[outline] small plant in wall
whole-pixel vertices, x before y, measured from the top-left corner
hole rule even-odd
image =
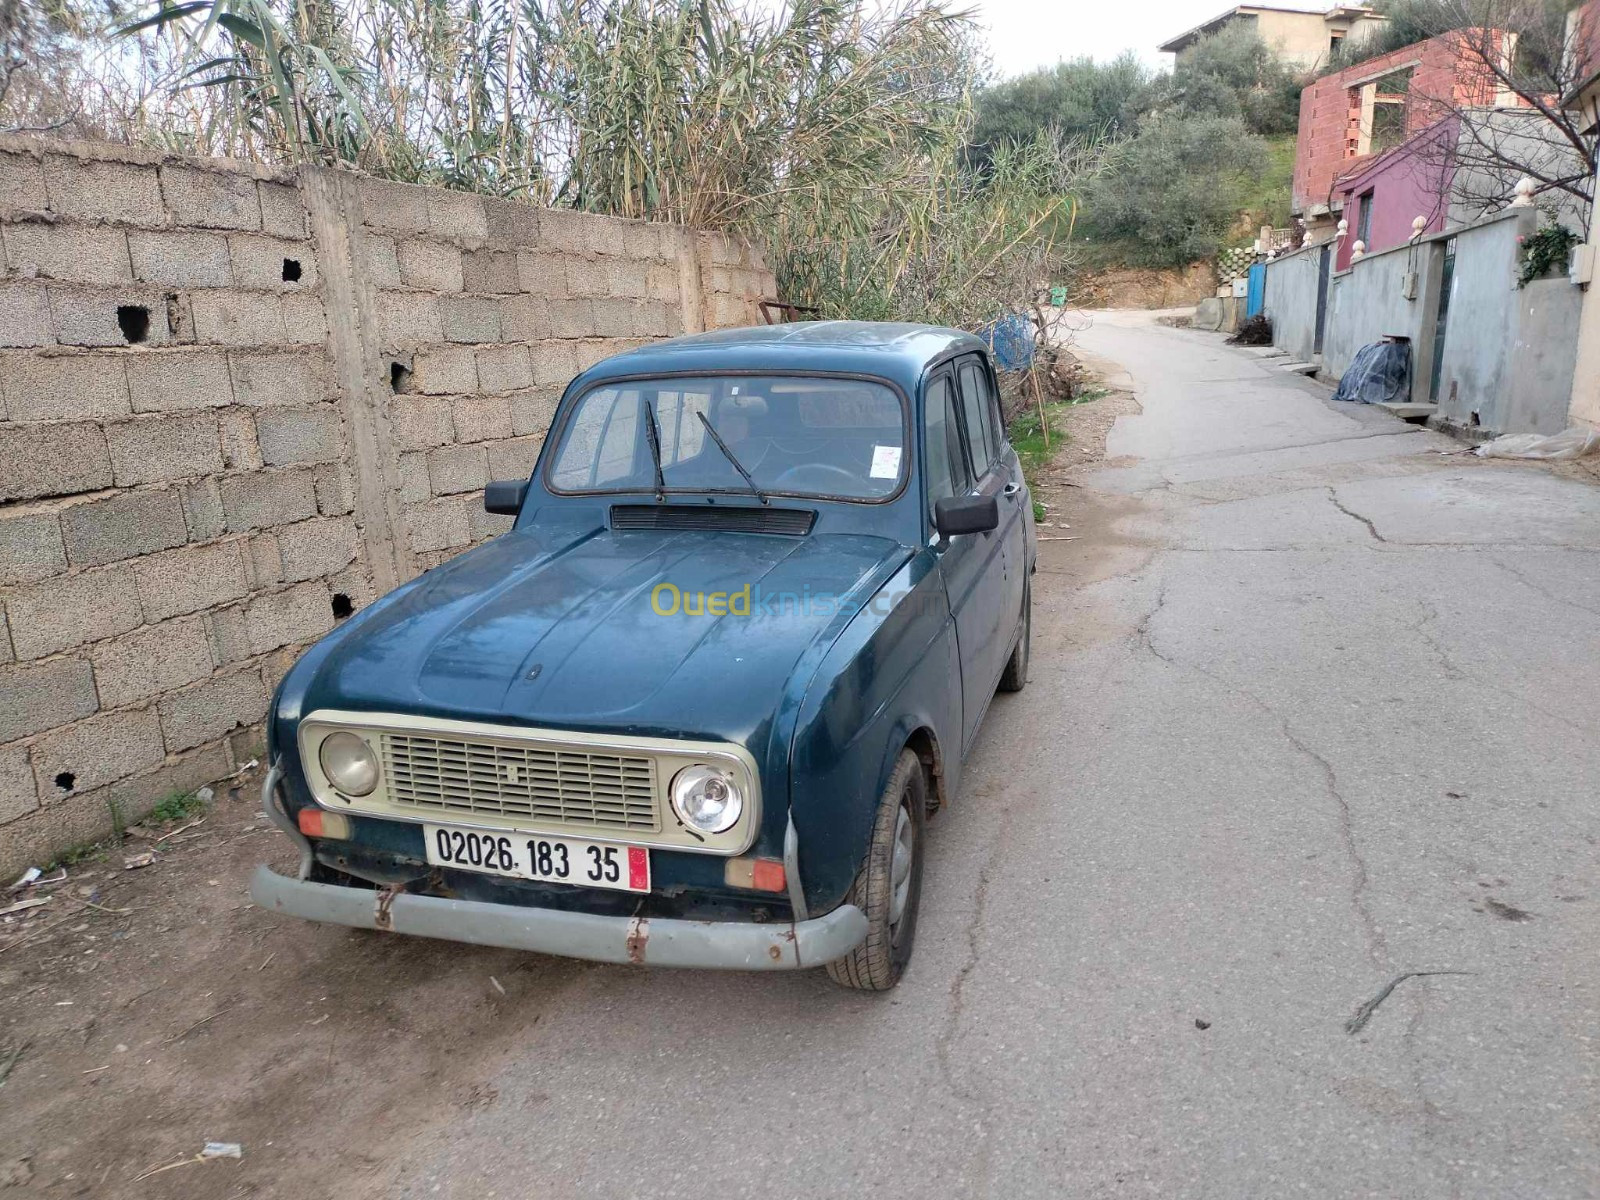
[[[1579,235],[1559,224],[1552,223],[1546,225],[1533,234],[1519,239],[1521,246],[1521,269],[1517,287],[1523,288],[1533,281],[1567,270],[1572,248],[1582,240]]]

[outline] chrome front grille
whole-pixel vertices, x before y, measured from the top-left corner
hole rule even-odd
[[[651,757],[413,733],[385,732],[381,735],[385,784],[391,804],[422,814],[487,816],[577,827],[659,832],[655,762]]]

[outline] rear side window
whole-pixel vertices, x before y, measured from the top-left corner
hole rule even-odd
[[[930,505],[936,500],[965,493],[969,486],[961,447],[959,427],[955,410],[950,377],[942,374],[928,385],[924,407],[924,420],[927,463],[927,488]]]
[[[976,477],[984,476],[996,454],[995,433],[990,416],[991,405],[986,384],[981,370],[969,360],[961,365],[960,372],[962,403],[973,472]]]

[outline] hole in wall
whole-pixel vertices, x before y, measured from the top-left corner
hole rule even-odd
[[[1473,411],[1470,415],[1470,425],[1473,427],[1477,427],[1481,426],[1481,419],[1479,411]]]
[[[390,380],[392,393],[401,394],[409,393],[412,389],[412,370],[400,361],[392,361],[390,368]]]
[[[131,344],[142,343],[148,339],[150,319],[149,307],[142,305],[118,305],[116,312],[117,322],[124,339]]]
[[[335,593],[332,597],[331,603],[332,613],[335,619],[343,620],[353,614],[354,606],[349,595],[342,593]]]
[[[302,276],[302,267],[298,260],[285,257],[282,264],[282,280],[286,282],[298,282]]]
[[[55,785],[64,792],[70,792],[75,785],[75,773],[68,771],[64,771],[57,774],[54,779]]]

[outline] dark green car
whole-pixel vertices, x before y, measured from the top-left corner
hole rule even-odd
[[[962,331],[924,326],[826,322],[731,330],[657,343],[597,364],[568,385],[532,478],[489,485],[485,506],[516,518],[513,529],[398,588],[310,649],[281,683],[271,713],[266,809],[303,850],[297,879],[261,867],[251,889],[260,905],[316,920],[622,963],[756,969],[822,967],[850,987],[891,988],[911,955],[921,884],[925,819],[958,794],[965,760],[996,688],[1019,690],[1026,679],[1035,539],[1030,498],[1001,420],[987,347]]]

